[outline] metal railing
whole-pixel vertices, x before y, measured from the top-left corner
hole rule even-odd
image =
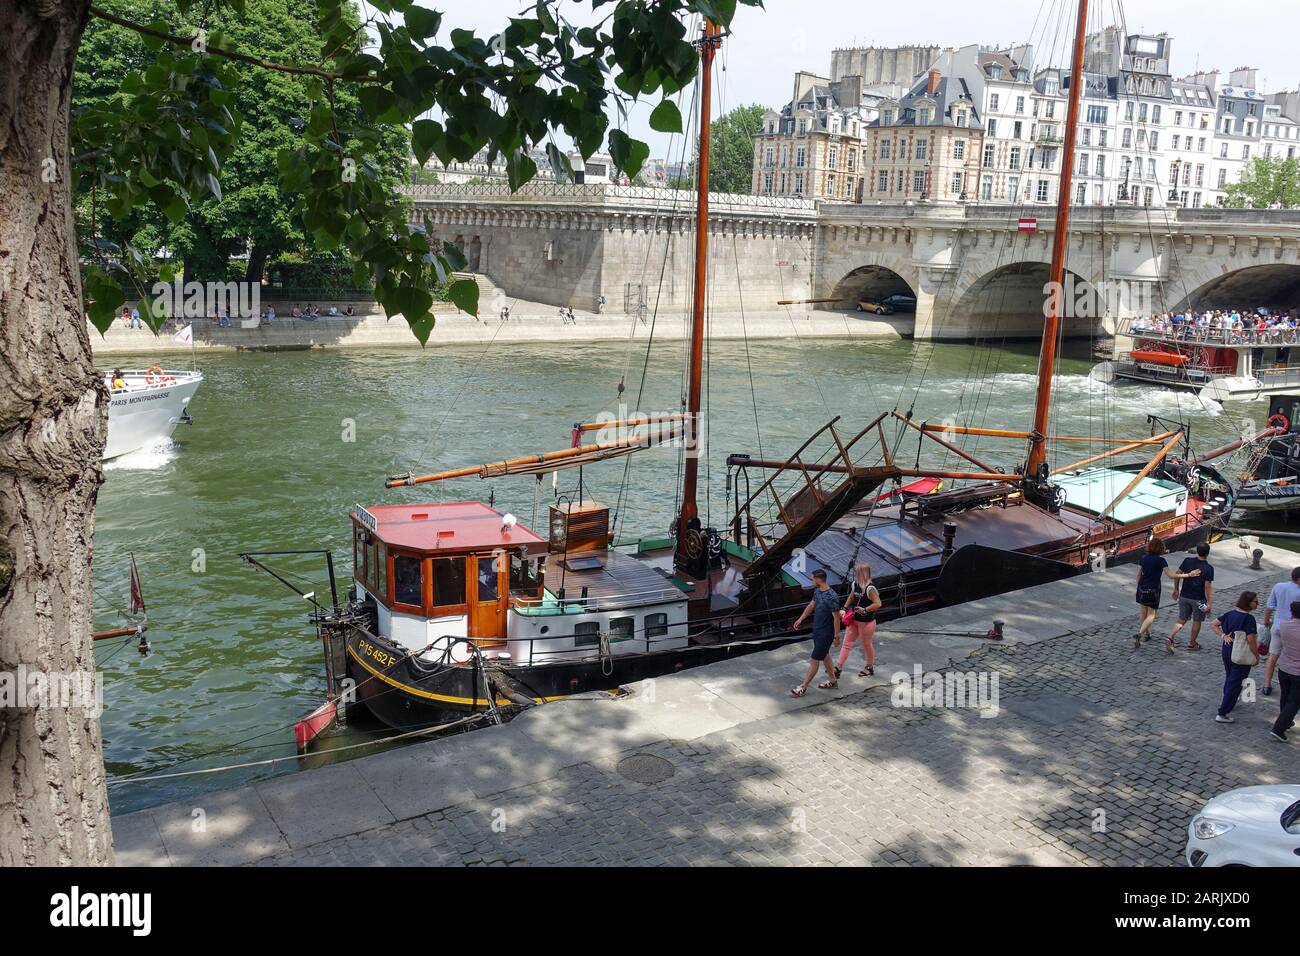
[[[1117,334],[1139,338],[1185,344],[1221,346],[1252,346],[1263,348],[1293,345],[1300,341],[1300,330],[1287,327],[1277,327],[1261,330],[1243,328],[1239,330],[1192,326],[1184,323],[1169,327],[1156,327],[1149,318],[1122,318],[1117,325]]]

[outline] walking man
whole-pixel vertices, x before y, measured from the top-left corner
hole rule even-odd
[[[830,651],[833,643],[839,640],[839,597],[828,585],[826,572],[820,568],[811,572],[815,587],[811,600],[794,623],[793,629],[799,630],[809,615],[813,616],[813,646],[807,671],[802,684],[790,690],[793,697],[803,697],[815,677],[820,666],[824,666],[828,679],[818,685],[819,689],[832,689],[838,685]]]
[[[1272,739],[1287,742],[1287,731],[1294,725],[1295,719],[1300,710],[1300,600],[1291,605],[1291,617],[1279,626],[1270,646],[1270,668],[1275,667],[1280,682],[1280,710],[1279,715],[1271,730]]]
[[[1195,555],[1185,558],[1179,568],[1179,573],[1186,575],[1199,569],[1200,574],[1175,581],[1173,596],[1178,602],[1178,618],[1166,641],[1166,651],[1172,655],[1176,636],[1190,619],[1192,625],[1188,647],[1189,651],[1201,649],[1198,640],[1201,625],[1213,609],[1213,589],[1214,569],[1207,560],[1211,549],[1207,543],[1197,544]]]
[[[1280,630],[1283,624],[1292,618],[1291,608],[1294,602],[1300,601],[1300,566],[1292,570],[1290,581],[1276,583],[1270,593],[1264,613],[1264,633],[1261,643],[1261,654],[1267,649],[1267,662],[1265,668],[1262,695],[1268,696],[1272,695],[1272,681],[1278,665],[1278,658],[1281,651],[1281,644],[1279,640]]]

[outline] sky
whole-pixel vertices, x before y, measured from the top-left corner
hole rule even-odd
[[[1072,27],[1076,0],[929,0],[925,3],[872,0],[766,0],[765,10],[740,6],[720,59],[726,64],[715,88],[721,110],[752,103],[778,108],[790,99],[793,76],[799,69],[828,74],[832,49],[847,46],[892,46],[930,44],[958,47],[973,43],[1007,46],[1032,42],[1041,51],[1054,45],[1061,51],[1066,31],[1055,26],[1063,11]],[[1300,87],[1300,57],[1296,57],[1296,40],[1300,33],[1300,5],[1293,0],[1235,0],[1230,4],[1203,0],[1094,0],[1090,25],[1123,23],[1129,32],[1168,33],[1174,40],[1172,70],[1176,77],[1216,67],[1225,75],[1238,66],[1258,67],[1263,93]],[[511,16],[531,5],[525,0],[421,0],[422,4],[444,13],[442,40],[452,27],[471,28],[484,35],[499,31]],[[681,141],[652,131],[647,124],[652,102],[632,112],[628,120],[628,132],[651,143],[651,156],[680,159]],[[589,2],[561,0],[561,8],[576,25],[593,21]]]

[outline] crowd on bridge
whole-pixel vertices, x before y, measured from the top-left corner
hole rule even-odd
[[[1198,311],[1190,310],[1172,311],[1136,318],[1131,321],[1129,331],[1133,334],[1148,334],[1200,342],[1220,342],[1224,344],[1294,344],[1297,340],[1297,330],[1300,326],[1300,311],[1262,308],[1252,309],[1210,310]]]

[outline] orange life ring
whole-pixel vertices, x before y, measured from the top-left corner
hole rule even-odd
[[[155,365],[149,367],[145,373],[145,384],[151,386],[168,384],[176,382],[175,377],[165,374],[164,370],[161,366]]]
[[[1266,424],[1271,427],[1276,428],[1280,428],[1284,431],[1290,431],[1290,420],[1284,415],[1279,413],[1273,415],[1268,418]]]

